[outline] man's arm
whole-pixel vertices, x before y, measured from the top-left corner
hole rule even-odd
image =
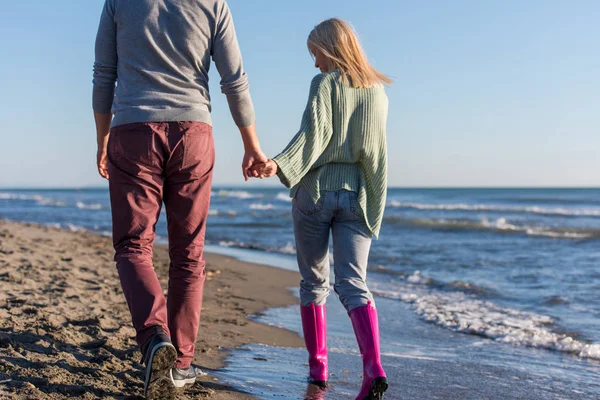
[[[222,93],[226,95],[232,116],[235,122],[238,127],[248,127],[254,123],[255,116],[252,101],[250,96],[248,78],[243,68],[242,58],[236,34],[232,15],[226,2],[222,0],[215,16],[216,20],[215,36],[212,43],[211,54],[212,58],[221,77],[220,85]]]
[[[223,0],[216,16],[216,31],[211,54],[221,78],[221,90],[227,97],[231,114],[240,131],[244,145],[245,153],[242,165],[243,175],[246,180],[250,177],[258,175],[250,169],[255,163],[267,162],[267,157],[262,153],[256,132],[254,108],[250,95],[248,79],[243,67],[241,53],[237,39],[232,17],[226,2]]]
[[[106,152],[111,122],[112,118],[111,111],[114,96],[115,84],[117,80],[116,26],[114,20],[114,12],[112,0],[106,0],[101,17],[95,45],[95,55],[93,89],[93,107],[96,126],[96,132],[98,148],[97,153],[97,162],[98,170],[101,176],[108,179],[107,158]]]

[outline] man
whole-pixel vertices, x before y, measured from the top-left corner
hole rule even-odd
[[[97,162],[100,175],[109,180],[112,211],[115,258],[121,283],[131,314],[145,366],[145,395],[149,398],[170,398],[173,388],[195,383],[196,373],[191,365],[199,322],[205,273],[203,254],[206,221],[209,207],[214,157],[208,77],[211,57],[220,73],[222,91],[227,97],[232,116],[240,131],[245,149],[242,167],[245,179],[256,175],[251,167],[267,160],[260,148],[255,130],[253,106],[230,11],[225,0],[105,0],[96,41],[93,100],[98,142]],[[168,299],[166,300],[152,265],[152,249],[156,224],[164,200],[166,208],[170,258]]]

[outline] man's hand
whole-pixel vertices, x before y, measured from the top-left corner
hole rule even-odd
[[[278,171],[278,166],[276,162],[271,159],[269,159],[266,163],[258,164],[253,167],[253,172],[258,175],[259,179],[268,178],[274,176]]]
[[[242,166],[242,170],[244,177],[245,181],[248,181],[248,178],[255,177],[259,177],[258,172],[253,169],[254,165],[266,163],[268,159],[260,149],[257,150],[252,150],[246,151],[243,159]]]
[[[252,167],[257,164],[265,163],[268,159],[261,150],[256,131],[255,123],[247,127],[239,127],[242,139],[244,145],[245,153],[242,163],[242,171],[245,181],[252,177],[258,177],[258,173],[253,171]]]
[[[109,179],[108,168],[108,164],[107,151],[106,147],[102,146],[99,146],[97,152],[97,165],[98,171],[101,176],[106,179]]]
[[[109,179],[108,168],[107,146],[110,133],[110,126],[112,118],[112,114],[103,114],[94,112],[94,116],[96,125],[97,143],[97,166],[99,174],[105,179]]]

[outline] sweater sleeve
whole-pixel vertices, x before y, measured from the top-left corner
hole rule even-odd
[[[106,0],[101,16],[95,44],[95,60],[93,68],[93,110],[99,113],[110,114],[114,97],[115,86],[117,79],[117,59],[116,26],[114,18],[114,0]]]
[[[221,90],[227,97],[228,102],[231,114],[237,126],[242,127],[248,127],[254,123],[255,117],[253,105],[250,94],[249,87],[248,78],[243,68],[242,58],[235,30],[233,19],[227,3],[223,0],[221,9],[217,16],[216,27],[216,31],[211,50],[211,54],[221,78]]]
[[[308,173],[314,164],[324,151],[329,143],[333,133],[332,102],[332,90],[325,74],[319,74],[312,81],[307,105],[302,118],[300,130],[286,147],[274,160],[278,166],[278,176],[283,184],[288,187],[294,187]]]

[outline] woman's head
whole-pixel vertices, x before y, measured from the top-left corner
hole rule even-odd
[[[367,58],[356,35],[347,23],[336,18],[331,18],[320,23],[311,31],[307,42],[309,50],[315,57],[315,66],[324,72],[334,69],[339,69],[345,82],[354,87],[369,87],[384,83],[390,84],[392,80],[372,67]]]

